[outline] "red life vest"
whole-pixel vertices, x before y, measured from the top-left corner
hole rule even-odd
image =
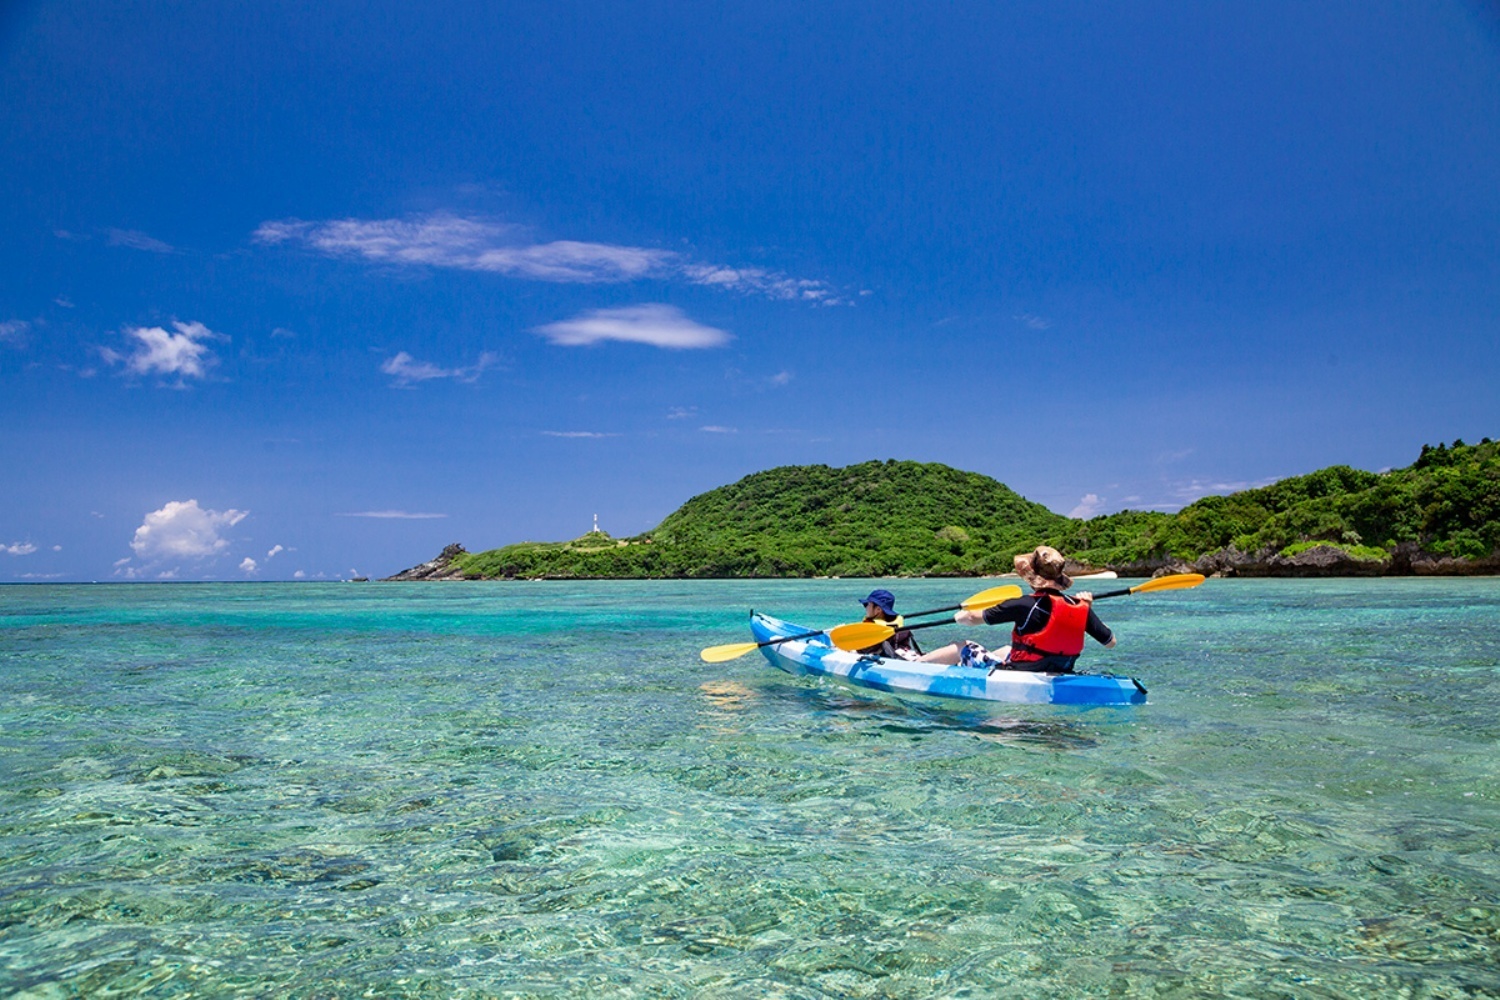
[[[1072,662],[1083,650],[1090,605],[1071,600],[1064,595],[1048,593],[1040,595],[1049,598],[1049,618],[1041,630],[1023,636],[1013,627],[1011,639],[1012,648],[1009,661],[1016,664],[1032,663],[1046,659],[1055,659],[1063,671],[1071,669]]]

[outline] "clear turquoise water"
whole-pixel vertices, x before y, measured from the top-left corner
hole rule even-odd
[[[1151,703],[1135,709],[974,708],[874,694],[780,674],[756,654],[715,667],[698,661],[700,647],[744,640],[751,606],[815,625],[851,620],[868,582],[37,586],[0,588],[0,993],[11,996],[1270,997],[1500,997],[1500,580],[1212,581],[1193,591],[1131,597],[1101,605],[1122,643],[1088,662],[1144,680]],[[895,581],[904,609],[958,602],[990,581]]]

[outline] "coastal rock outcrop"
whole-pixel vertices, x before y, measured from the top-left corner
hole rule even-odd
[[[1429,576],[1487,575],[1500,572],[1500,552],[1483,559],[1466,559],[1435,555],[1412,543],[1402,543],[1383,559],[1357,558],[1336,545],[1317,545],[1288,556],[1272,548],[1247,553],[1231,546],[1208,553],[1191,562],[1171,557],[1138,561],[1109,566],[1122,576],[1150,576],[1195,572],[1209,576],[1276,577],[1280,578],[1357,577],[1420,575]]]
[[[467,578],[456,564],[457,557],[468,553],[461,543],[452,543],[444,548],[437,558],[402,571],[384,579],[391,582],[410,581],[431,581],[462,580]]]

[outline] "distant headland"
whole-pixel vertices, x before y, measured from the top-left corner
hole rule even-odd
[[[813,465],[772,468],[692,498],[650,532],[619,540],[596,528],[573,541],[517,544],[473,553],[454,543],[435,558],[386,579],[394,580],[587,579],[981,576],[1010,572],[1012,555],[1048,543],[1068,554],[1073,572],[1112,570],[1124,577],[1195,571],[1211,575],[1295,577],[1500,574],[1500,443],[1486,438],[1477,444],[1426,445],[1412,466],[1376,473],[1338,465],[1235,494],[1204,497],[1174,513],[1129,510],[1087,519],[1068,518],[1027,500],[993,478],[935,463],[873,461],[841,468]]]

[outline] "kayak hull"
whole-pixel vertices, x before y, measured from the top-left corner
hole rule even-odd
[[[1059,674],[943,665],[877,657],[840,650],[824,634],[802,639],[794,639],[762,647],[762,652],[773,665],[792,674],[835,677],[858,686],[895,693],[913,693],[953,699],[1018,703],[1094,706],[1120,706],[1146,703],[1146,689],[1133,678],[1090,674]],[[808,633],[809,629],[762,614],[751,613],[751,630],[758,642]]]

